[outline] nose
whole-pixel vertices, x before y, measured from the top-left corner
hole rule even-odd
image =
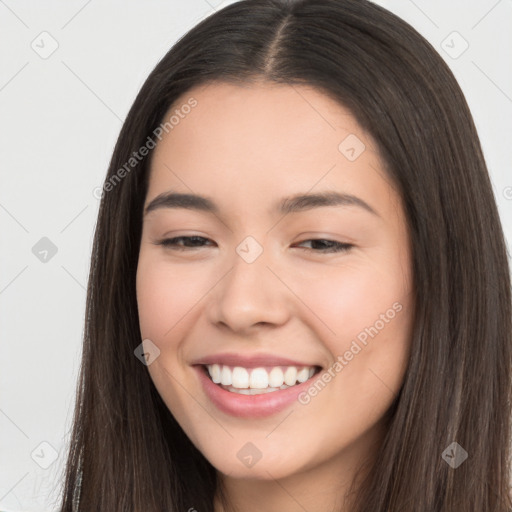
[[[249,263],[235,253],[231,270],[224,276],[214,289],[210,297],[208,313],[209,319],[212,323],[226,327],[240,334],[247,334],[263,326],[278,326],[286,323],[290,315],[292,304],[289,290],[276,275],[275,265],[271,265],[265,249],[262,254],[253,262]]]

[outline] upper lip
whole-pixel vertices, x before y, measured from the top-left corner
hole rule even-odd
[[[266,353],[246,355],[238,353],[220,353],[203,357],[196,360],[191,364],[211,365],[215,363],[230,366],[238,366],[248,368],[253,368],[265,366],[292,366],[303,367],[320,366],[310,362],[301,362],[272,354],[264,354]]]

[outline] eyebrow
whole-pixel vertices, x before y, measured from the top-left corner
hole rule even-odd
[[[299,212],[321,207],[346,206],[355,206],[365,210],[373,215],[380,216],[375,209],[359,197],[349,194],[329,191],[312,194],[299,194],[289,197],[283,199],[274,206],[273,210],[285,215],[291,213]],[[154,198],[146,207],[144,215],[146,215],[152,211],[163,208],[181,208],[202,211],[218,215],[220,212],[219,208],[212,199],[201,195],[172,192],[165,192]]]

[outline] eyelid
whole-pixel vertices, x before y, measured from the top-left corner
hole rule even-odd
[[[307,252],[320,254],[335,253],[341,253],[346,252],[353,248],[355,244],[342,242],[328,238],[313,237],[311,238],[307,238],[295,243],[296,246],[308,242],[326,242],[332,245],[316,250],[313,248],[304,248]],[[189,241],[192,239],[199,239],[205,242],[214,242],[210,239],[201,235],[180,235],[178,236],[164,238],[155,242],[156,245],[160,245],[171,250],[184,251],[193,251],[207,247],[207,245],[189,246],[183,245],[179,245],[177,241]]]
[[[184,249],[186,250],[188,249],[201,248],[205,246],[188,247],[181,245],[176,244],[178,243],[169,243],[177,240],[188,239],[201,239],[205,241],[215,243],[210,238],[200,235],[180,235],[176,236],[168,237],[170,236],[165,236],[153,242],[156,245],[161,245],[165,247],[177,247],[179,251],[179,249]]]
[[[296,243],[297,244],[302,244],[308,242],[327,242],[332,245],[323,249],[317,250],[310,248],[303,248],[307,251],[311,253],[327,254],[328,253],[341,253],[346,252],[353,248],[354,244],[342,242],[334,240],[327,238],[309,238]]]

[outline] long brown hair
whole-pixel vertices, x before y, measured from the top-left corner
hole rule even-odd
[[[157,393],[146,368],[133,354],[141,342],[135,290],[135,281],[142,226],[142,209],[147,189],[151,153],[113,185],[113,180],[132,155],[145,145],[176,100],[193,87],[213,81],[248,83],[258,80],[313,86],[349,109],[376,141],[390,179],[403,198],[413,251],[415,310],[410,360],[403,384],[391,410],[388,430],[373,467],[360,489],[354,511],[363,512],[508,512],[512,507],[509,491],[512,342],[511,288],[505,240],[478,136],[466,100],[448,66],[425,39],[403,20],[367,0],[246,0],[229,5],[196,25],[170,49],[145,81],[123,125],[109,167],[97,222],[88,286],[83,351],[67,465],[61,511],[108,512],[212,511],[218,482],[215,469],[191,443]],[[456,441],[467,452],[468,458],[456,468],[447,462],[446,451]]]

